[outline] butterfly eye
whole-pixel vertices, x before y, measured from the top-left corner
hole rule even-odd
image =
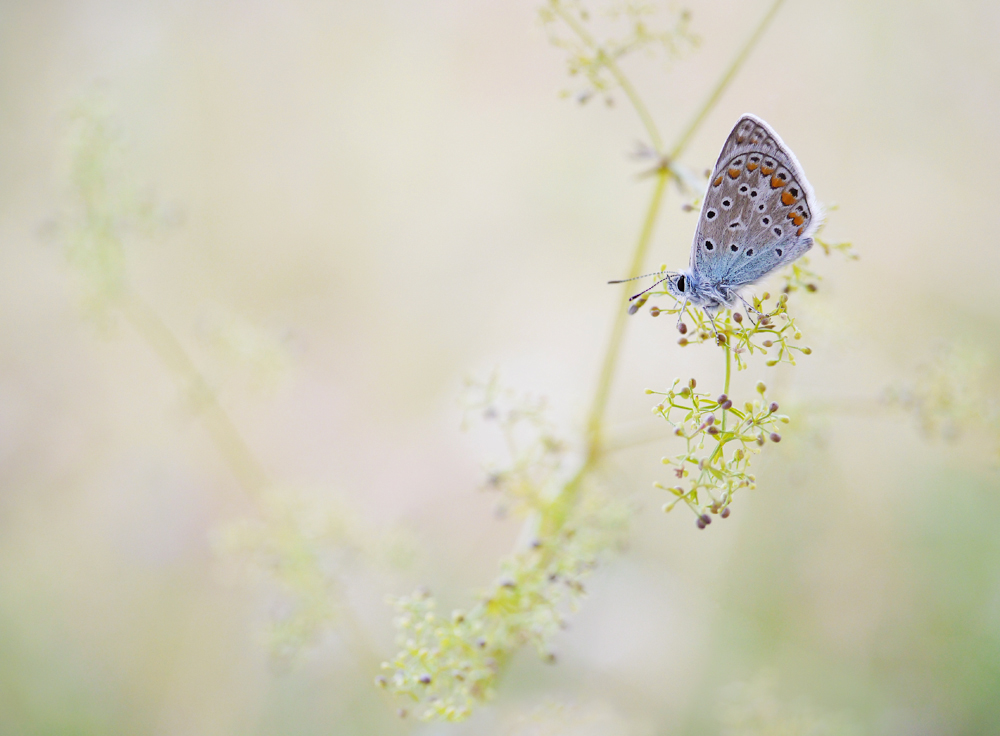
[[[677,280],[676,284],[678,291],[683,293],[685,290],[685,276],[681,275]]]

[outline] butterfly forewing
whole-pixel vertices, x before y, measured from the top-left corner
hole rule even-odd
[[[803,254],[812,244],[810,236],[819,224],[819,211],[815,204],[813,192],[795,157],[768,125],[754,116],[746,115],[739,120],[727,139],[709,183],[692,248],[691,266],[707,283],[729,286],[749,284]]]

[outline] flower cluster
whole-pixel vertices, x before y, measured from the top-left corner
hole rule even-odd
[[[492,696],[499,676],[515,650],[528,644],[546,661],[555,662],[551,641],[585,594],[584,579],[597,567],[601,554],[614,545],[627,521],[628,509],[605,493],[594,475],[578,473],[567,479],[562,472],[566,444],[554,436],[542,402],[501,389],[495,377],[484,384],[472,384],[464,407],[498,426],[507,443],[509,463],[488,470],[486,487],[498,492],[517,513],[527,516],[526,533],[519,550],[501,562],[501,574],[468,611],[454,611],[450,616],[437,613],[435,599],[425,591],[394,599],[399,650],[391,661],[384,663],[376,684],[405,700],[420,719],[463,720],[476,704]]]
[[[578,0],[548,0],[539,10],[540,21],[548,30],[551,43],[568,54],[567,63],[569,75],[584,81],[575,92],[566,89],[563,94],[585,104],[596,96],[602,97],[607,105],[613,104],[612,92],[627,83],[616,66],[621,59],[638,51],[661,51],[669,62],[681,58],[684,53],[698,45],[700,40],[690,29],[691,12],[683,9],[671,11],[665,24],[654,23],[659,10],[655,3],[642,0],[627,0],[612,4],[599,15],[608,36],[600,40],[594,35],[594,15]],[[565,25],[572,32],[568,35],[561,32]]]
[[[802,334],[787,310],[788,295],[782,293],[769,311],[766,304],[772,296],[765,291],[760,298],[752,297],[752,307],[759,317],[753,319],[745,318],[741,312],[728,309],[717,317],[709,317],[701,310],[689,306],[681,313],[683,305],[679,303],[670,308],[651,307],[650,314],[655,317],[661,314],[679,315],[678,328],[681,335],[677,343],[683,347],[693,343],[713,342],[730,348],[739,371],[747,368],[749,357],[758,354],[769,357],[765,365],[772,367],[781,363],[795,364],[795,353],[809,355],[812,348],[793,344],[802,339]],[[692,322],[691,328],[682,320],[685,316]],[[666,291],[653,293],[670,295]],[[642,300],[634,308],[642,307]]]
[[[733,495],[740,488],[755,488],[756,477],[749,473],[750,460],[768,442],[776,443],[782,441],[778,430],[780,425],[789,421],[788,417],[778,413],[779,405],[765,399],[766,386],[761,382],[756,385],[759,398],[738,408],[728,396],[723,394],[713,399],[710,394],[696,392],[696,380],[692,378],[680,388],[681,379],[676,379],[671,389],[661,394],[664,398],[653,410],[674,428],[674,434],[685,441],[685,449],[681,453],[663,458],[662,462],[671,467],[678,484],[668,487],[658,482],[653,485],[672,493],[676,498],[664,506],[665,513],[682,501],[696,513],[698,527],[703,528],[711,522],[711,512],[727,519]],[[647,388],[647,394],[657,394],[652,390]]]
[[[929,361],[918,367],[911,379],[903,381],[889,389],[886,396],[887,403],[912,413],[925,434],[950,440],[968,432],[983,432],[1000,452],[1000,391],[995,383],[998,370],[996,359],[978,348],[959,345],[942,346]]]

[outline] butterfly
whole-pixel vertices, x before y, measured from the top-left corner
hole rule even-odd
[[[741,291],[804,255],[813,245],[812,237],[822,221],[821,209],[796,157],[767,123],[747,113],[740,118],[726,140],[709,182],[691,249],[689,269],[677,272],[660,272],[661,280],[648,289],[634,296],[633,300],[661,283],[665,283],[667,291],[684,304],[681,311],[689,304],[703,309],[709,317],[724,307],[733,308],[740,300],[751,310]]]

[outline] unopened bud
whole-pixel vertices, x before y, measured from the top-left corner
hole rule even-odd
[[[766,385],[762,382],[758,381],[756,385],[756,391],[762,395],[765,393],[766,389]]]
[[[696,379],[692,377],[688,382],[688,386],[693,390],[696,386]]]
[[[689,387],[685,386],[678,392],[681,397],[686,398],[690,397],[691,393],[691,389]]]
[[[810,283],[806,285],[806,287],[807,291],[812,292],[816,292],[818,288],[818,286],[814,283]]]
[[[769,407],[769,410],[772,414],[778,411],[779,407],[779,406],[776,402],[772,402]]]
[[[721,346],[727,344],[727,337],[725,333],[719,333],[716,337],[716,341],[717,345]]]
[[[720,404],[725,402],[728,398],[726,394],[721,394],[718,398],[717,400]]]
[[[721,403],[720,405],[720,409],[724,411],[728,410],[732,408],[732,401],[727,399],[727,400]]]
[[[762,295],[761,300],[762,301],[766,301],[770,299],[771,297],[770,293],[765,291]]]
[[[712,520],[710,515],[706,513],[707,514],[702,514],[700,518],[704,523],[706,525],[710,524]]]
[[[807,347],[802,348],[801,352],[806,355],[810,355],[812,352],[811,348],[807,346]]]
[[[703,518],[704,517],[699,516],[696,521],[696,525],[699,529],[703,529],[706,527],[706,523]]]
[[[650,315],[654,317],[658,317],[661,312],[661,310],[657,307],[655,306],[650,308]]]
[[[781,441],[781,436],[777,433],[770,433],[770,438],[772,442],[777,443]]]
[[[709,426],[713,425],[715,423],[716,419],[714,415],[715,414],[710,414],[705,420],[705,424]]]
[[[769,340],[764,340],[762,344],[765,348],[768,348],[773,346],[773,341]]]
[[[687,338],[683,337],[682,337],[678,340],[678,344],[683,347],[683,346],[687,346],[688,342]]]
[[[721,512],[720,516],[723,518],[728,518],[730,514],[730,509],[727,505]]]
[[[734,314],[733,312],[733,320],[738,324],[742,323],[743,319],[743,315],[739,312],[735,312]]]
[[[707,430],[708,434],[713,435],[713,436],[719,434],[719,428],[713,425],[709,426]]]

